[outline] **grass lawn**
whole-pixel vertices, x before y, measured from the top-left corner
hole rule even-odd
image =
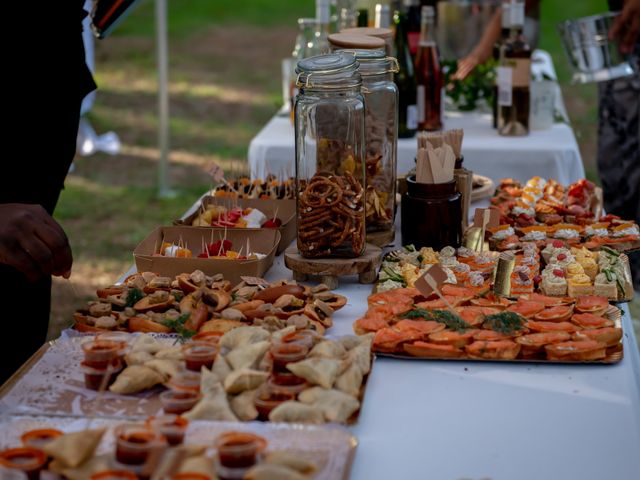
[[[133,247],[156,226],[170,224],[210,185],[205,170],[212,160],[222,165],[230,176],[246,170],[246,153],[249,142],[280,105],[280,60],[291,53],[297,31],[296,18],[314,16],[314,0],[196,0],[168,2],[169,12],[171,144],[171,181],[176,197],[159,201],[156,197],[157,159],[157,76],[155,68],[154,1],[144,0],[118,28],[111,38],[96,44],[96,79],[100,89],[90,119],[99,133],[115,130],[123,142],[122,152],[114,158],[103,154],[76,159],[75,170],[68,178],[56,214],[71,240],[75,261],[71,287],[67,281],[55,281],[50,336],[56,336],[59,329],[69,323],[73,310],[91,297],[97,286],[112,282],[131,265]],[[584,0],[580,2],[542,2],[541,47],[551,52],[563,87],[565,99],[589,174],[593,175],[597,101],[595,86],[569,86],[570,73],[554,26],[559,21],[606,10],[605,0]]]

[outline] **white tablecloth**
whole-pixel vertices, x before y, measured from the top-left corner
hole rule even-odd
[[[572,129],[567,123],[557,123],[549,130],[532,131],[527,137],[502,137],[491,127],[491,114],[446,112],[444,124],[446,129],[461,128],[465,130],[463,149],[466,167],[479,174],[490,177],[495,181],[505,177],[511,177],[523,181],[537,175],[554,178],[565,185],[585,177],[585,173],[578,146]],[[248,152],[248,158],[252,178],[265,178],[270,172],[280,177],[284,174],[295,176],[295,157],[294,130],[289,117],[275,115],[251,141]],[[398,175],[404,175],[415,166],[417,143],[415,138],[398,140]],[[555,71],[548,52],[535,50],[532,72],[555,78]],[[562,117],[567,118],[559,88],[556,99],[556,110]]]
[[[491,126],[491,116],[486,114],[450,112],[446,114],[445,128],[462,128],[465,132],[463,145],[464,165],[476,173],[489,177],[496,181],[505,177],[511,177],[523,181],[537,175],[557,179],[560,183],[568,184],[586,177],[577,143],[571,127],[563,123],[557,123],[549,130],[531,132],[528,137],[500,137]],[[284,173],[295,177],[295,161],[294,130],[288,117],[274,116],[251,142],[248,155],[251,174],[252,178],[265,178],[267,174],[272,173],[280,176]],[[415,166],[417,143],[415,138],[398,140],[398,175],[404,175]]]
[[[572,365],[485,363],[466,361],[426,361],[377,358],[370,376],[359,421],[352,429],[359,443],[351,478],[355,480],[396,479],[446,479],[537,480],[541,479],[622,480],[637,480],[640,476],[640,359],[628,310],[624,305],[624,359],[616,365]],[[348,304],[336,314],[329,336],[351,334],[353,321],[364,314],[372,285],[359,285],[356,277],[341,279],[337,292],[348,297]],[[280,255],[265,278],[271,280],[292,278]]]

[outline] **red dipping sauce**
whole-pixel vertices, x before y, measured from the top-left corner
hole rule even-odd
[[[149,417],[146,422],[149,427],[155,429],[166,438],[167,442],[170,446],[178,445],[183,443],[186,432],[189,422],[188,420],[178,415],[171,414],[157,417]]]
[[[85,356],[84,362],[83,363],[88,366],[99,369],[103,369],[116,360],[120,358],[126,347],[126,343],[124,342],[107,340],[94,340],[81,345]]]
[[[99,391],[101,387],[104,387],[105,389],[115,381],[117,375],[122,369],[122,364],[120,359],[116,358],[111,365],[106,368],[97,368],[87,365],[85,361],[81,363],[81,368],[84,374],[85,383],[85,387],[92,390]]]
[[[273,361],[273,370],[276,372],[290,373],[286,368],[287,363],[294,363],[305,359],[308,352],[308,348],[302,344],[292,343],[278,343],[272,347],[270,351]]]
[[[141,465],[146,462],[152,450],[163,446],[166,442],[165,438],[157,432],[143,424],[124,424],[116,427],[114,432],[116,439],[116,460],[122,464],[127,465]]]
[[[183,351],[187,369],[193,371],[200,372],[202,367],[204,366],[210,369],[213,365],[216,356],[218,352],[218,345],[208,342],[201,342],[193,342],[185,345]]]
[[[164,412],[168,414],[174,414],[179,415],[188,411],[191,410],[200,399],[200,393],[189,391],[181,391],[169,390],[160,394],[160,399]]]
[[[258,419],[264,421],[268,421],[270,412],[279,405],[287,401],[296,399],[294,393],[278,389],[271,388],[268,384],[256,391],[256,396],[254,400],[254,405],[259,414]]]
[[[219,462],[221,466],[231,469],[244,469],[249,468],[257,463],[261,454],[267,446],[267,441],[262,437],[246,432],[238,432],[233,431],[224,433],[218,437],[215,443],[218,453]]]
[[[138,478],[134,473],[129,471],[123,470],[109,470],[96,473],[91,476],[91,480],[137,480]]]

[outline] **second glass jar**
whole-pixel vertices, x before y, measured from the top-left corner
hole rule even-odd
[[[296,99],[295,110],[297,217],[297,246],[301,255],[308,258],[327,257],[359,257],[365,250],[365,189],[364,134],[365,114],[364,101],[361,91],[362,82],[358,63],[352,53],[336,53],[307,58],[299,62],[296,70],[299,92]]]
[[[398,118],[398,90],[392,76],[398,71],[396,58],[386,56],[382,51],[353,50],[360,67],[363,84],[363,95],[365,102],[365,164],[366,186],[366,233],[381,232],[388,232],[389,236],[380,237],[383,245],[393,240],[396,198]],[[377,244],[376,236],[368,235],[368,242]]]

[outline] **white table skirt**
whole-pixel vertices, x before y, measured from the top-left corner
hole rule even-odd
[[[464,165],[476,173],[489,177],[495,181],[509,176],[523,182],[536,175],[557,179],[560,183],[568,184],[585,177],[585,173],[576,139],[570,126],[564,123],[556,123],[550,130],[536,131],[525,137],[500,137],[491,126],[491,116],[487,114],[448,112],[445,119],[445,128],[462,128],[465,132],[463,144]],[[295,160],[294,129],[288,117],[274,116],[250,143],[248,157],[252,178],[265,178],[270,172],[281,177],[283,173],[295,177]],[[404,175],[415,166],[415,158],[417,150],[417,142],[415,138],[398,140],[398,175]]]

